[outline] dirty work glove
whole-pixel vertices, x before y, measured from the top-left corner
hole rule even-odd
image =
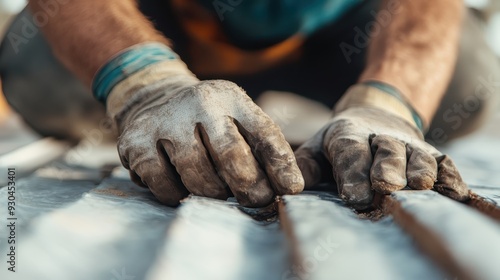
[[[272,202],[275,195],[294,194],[302,191],[304,182],[292,150],[277,126],[246,94],[242,89],[232,82],[221,80],[199,81],[167,46],[151,43],[132,47],[118,55],[99,71],[94,83],[94,91],[97,98],[105,96],[108,114],[115,120],[119,132],[118,151],[124,167],[130,170],[133,180],[148,187],[161,202],[168,205],[175,205],[190,193],[201,196],[224,199],[233,194],[242,205],[252,207],[263,206]],[[107,81],[118,81],[108,86]]]
[[[422,124],[418,115],[404,100],[398,92],[389,85],[378,82],[369,82],[352,86],[337,104],[334,111],[334,118],[319,132],[296,151],[296,159],[305,179],[306,189],[312,187],[326,178],[333,178],[337,186],[340,197],[355,208],[362,209],[370,207],[375,192],[386,194],[408,187],[415,190],[433,189],[456,200],[462,201],[468,199],[468,190],[452,160],[447,156],[442,154],[426,142],[421,131]]]

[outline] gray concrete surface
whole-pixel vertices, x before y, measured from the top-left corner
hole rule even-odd
[[[334,276],[338,279],[454,279],[456,271],[437,261],[424,249],[425,243],[410,230],[396,221],[393,212],[378,221],[361,219],[332,193],[312,193],[284,198],[277,217],[277,205],[261,210],[240,209],[233,201],[224,202],[192,197],[177,209],[161,206],[148,191],[131,183],[125,170],[119,166],[111,173],[110,167],[119,165],[115,147],[111,145],[86,146],[84,141],[57,161],[45,166],[30,176],[16,179],[16,273],[8,272],[7,255],[10,250],[7,237],[11,233],[5,225],[0,226],[0,278],[11,280],[49,279],[54,280],[80,279],[84,280],[135,279],[301,279],[330,279]],[[463,271],[472,271],[475,278],[496,280],[500,275],[495,264],[497,252],[489,244],[499,244],[500,223],[468,206],[462,205],[445,198],[446,203],[434,203],[410,195],[407,200],[424,210],[409,213],[422,221],[425,230],[434,231],[445,240],[458,267],[468,267]],[[473,184],[473,190],[488,197],[492,203],[500,201],[500,176],[499,155],[500,132],[497,126],[500,114],[478,133],[442,148],[454,158],[466,181]],[[4,187],[0,191],[0,221],[7,222],[8,189]],[[33,153],[23,160],[32,162]],[[449,254],[445,259],[445,264],[452,259]],[[248,214],[261,218],[254,221]]]

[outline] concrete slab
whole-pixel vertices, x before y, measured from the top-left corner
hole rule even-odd
[[[416,240],[420,247],[453,276],[460,279],[494,280],[500,277],[500,267],[498,263],[500,256],[500,225],[477,211],[431,191],[403,191],[395,193],[384,202],[386,212],[394,216],[395,220]]]
[[[32,221],[41,216],[50,212],[64,207],[79,200],[84,193],[96,187],[94,182],[82,180],[69,182],[55,179],[47,179],[33,176],[25,179],[18,180],[15,195],[15,214],[18,219],[16,223],[18,228],[19,232],[28,231]],[[7,207],[8,188],[2,188],[0,191],[0,220],[7,221],[8,214]],[[0,226],[0,236],[4,237],[7,236],[7,228],[4,226]],[[4,249],[6,245],[4,242],[0,242],[0,249]],[[5,257],[2,253],[0,260]]]
[[[103,182],[98,188],[86,193],[77,201],[42,215],[31,222],[28,229],[17,232],[17,241],[18,271],[13,273],[1,268],[0,279],[24,280],[33,279],[62,280],[66,279],[87,280],[131,279],[122,277],[135,277],[133,279],[143,279],[148,269],[155,259],[158,251],[164,241],[164,234],[175,214],[175,210],[161,205],[143,190],[128,181],[111,180]],[[6,255],[4,249],[1,250],[2,260]]]
[[[288,254],[284,236],[280,230],[277,223],[262,223],[254,220],[236,208],[234,203],[194,197],[188,200],[180,207],[178,214],[168,232],[166,245],[147,279],[151,280],[168,279],[196,280],[200,279],[209,280],[251,280],[256,279],[267,280],[286,279],[281,277],[287,267]]]
[[[445,279],[443,274],[433,265],[413,246],[412,241],[389,217],[375,223],[367,220],[360,220],[353,211],[341,205],[338,198],[332,195],[301,194],[296,196],[284,196],[280,209],[280,216],[295,253],[295,265],[286,279],[294,279],[298,275],[306,279]]]
[[[25,176],[39,168],[59,158],[69,151],[71,146],[68,142],[58,140],[51,138],[44,138],[14,150],[4,155],[0,156],[0,170],[6,170],[9,168],[15,168],[17,177]],[[7,178],[4,176],[0,178],[0,186],[5,186]]]

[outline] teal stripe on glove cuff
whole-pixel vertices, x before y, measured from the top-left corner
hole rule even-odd
[[[160,43],[147,43],[130,47],[123,52],[114,57],[99,70],[93,80],[92,89],[94,96],[98,101],[105,103],[110,92],[118,83],[124,80],[131,75],[148,66],[162,61],[179,59],[178,55],[167,46]]]
[[[400,92],[399,90],[398,90],[394,87],[388,84],[378,81],[366,81],[361,84],[363,84],[369,86],[374,87],[396,98],[407,107],[410,111],[413,119],[418,128],[424,133],[425,133],[425,131],[422,119],[415,109],[411,106]]]

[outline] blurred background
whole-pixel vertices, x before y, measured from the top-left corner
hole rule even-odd
[[[15,116],[8,106],[1,91],[1,79],[0,82],[0,155],[4,154],[18,147],[20,147],[36,139],[36,135],[25,126],[17,116]],[[0,38],[3,38],[7,27],[11,19],[19,12],[23,9],[27,1],[23,0],[0,0]]]
[[[25,6],[26,2],[25,0],[0,0],[0,36],[2,39],[9,21],[10,21],[11,17],[17,13]],[[3,98],[3,93],[0,99],[0,118],[3,119],[7,116],[8,110]]]

